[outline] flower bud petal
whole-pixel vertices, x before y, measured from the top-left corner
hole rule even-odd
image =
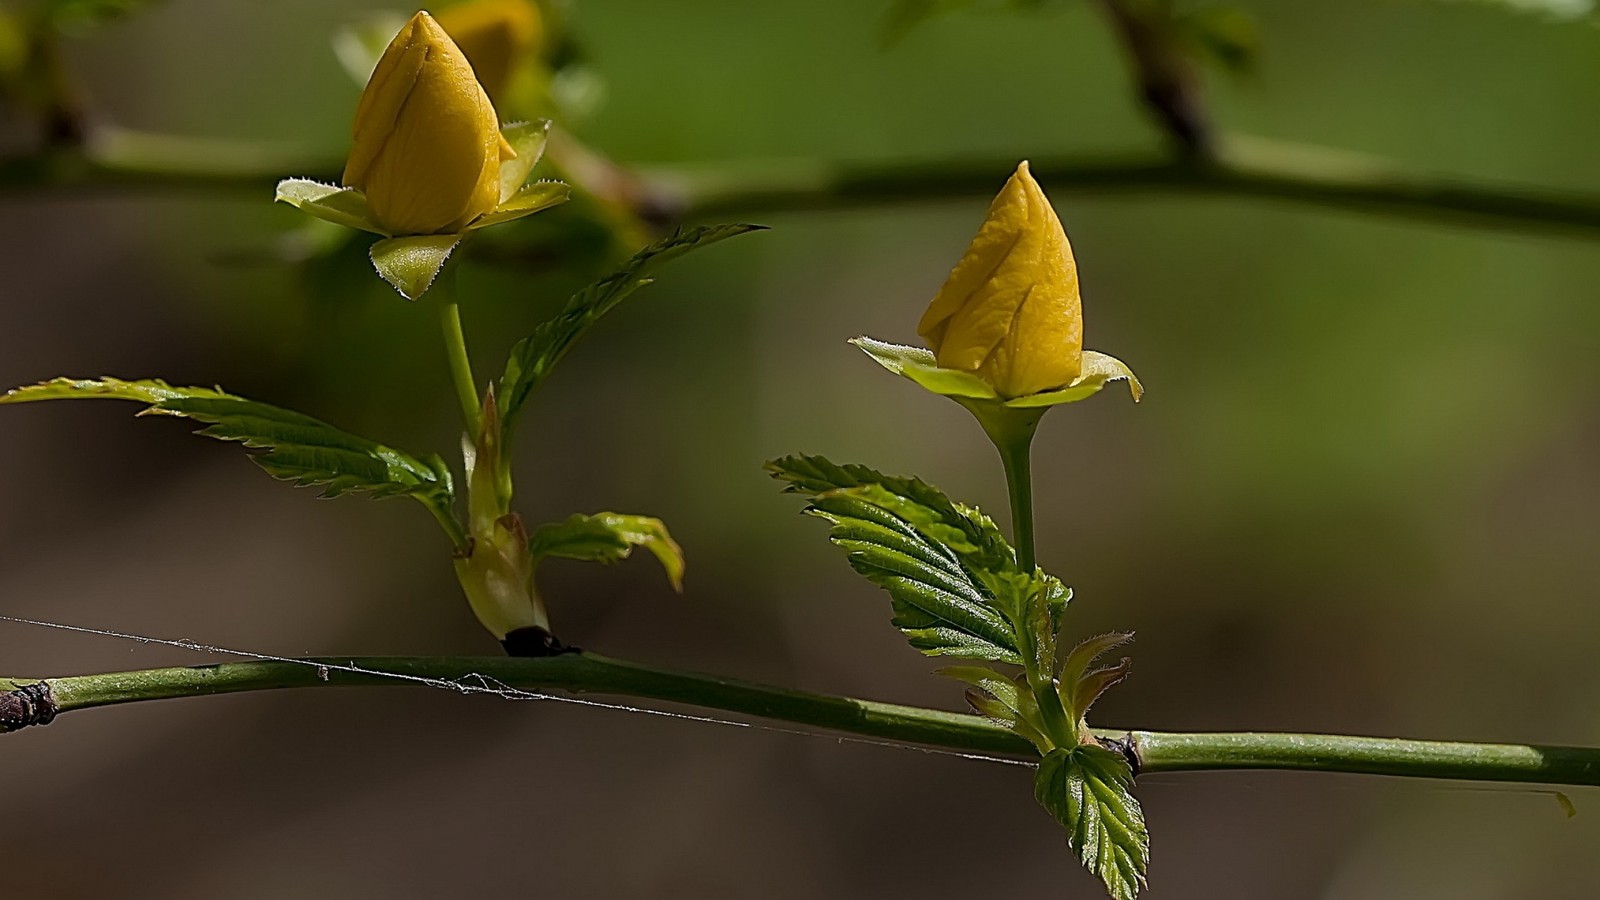
[[[497,114],[463,54],[439,25],[426,12],[419,12],[403,27],[385,51],[360,99],[355,117],[353,146],[343,178],[344,184],[365,192],[375,221],[395,236],[457,232],[476,218],[494,209],[500,200],[499,169],[501,161],[516,155],[500,134]]]
[[[505,93],[518,64],[537,51],[543,38],[543,21],[538,7],[530,0],[471,0],[445,8],[438,14],[438,21],[466,56],[492,101],[498,104],[505,100]]]
[[[1066,234],[1044,194],[1023,161],[996,197],[980,230],[922,317],[918,330],[934,352],[940,367],[973,372],[986,381],[1003,397],[1017,397],[1065,386],[1080,374],[1082,355],[1082,322],[1077,270]]]

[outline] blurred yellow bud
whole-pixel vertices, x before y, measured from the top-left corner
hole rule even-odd
[[[353,145],[342,182],[365,193],[374,221],[393,236],[458,232],[478,217],[494,210],[501,203],[500,163],[517,155],[501,135],[497,114],[463,53],[436,21],[425,12],[417,12],[388,45],[360,99],[355,117]]]
[[[453,39],[468,59],[491,100],[501,104],[517,66],[537,51],[544,37],[544,23],[538,7],[530,0],[470,0],[446,8],[439,13],[438,22]]]
[[[980,230],[924,314],[917,328],[942,368],[972,372],[992,386],[1002,398],[1013,398],[1064,387],[1079,377],[1083,363],[1083,337],[1078,274],[1068,239],[1046,196],[1023,161],[995,199]]]

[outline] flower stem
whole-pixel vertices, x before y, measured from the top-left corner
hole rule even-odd
[[[1048,407],[1017,409],[992,401],[955,398],[972,412],[1000,454],[1006,478],[1013,525],[1013,542],[1022,571],[1031,573],[1036,566],[1031,469],[1031,444],[1039,423]]]
[[[1013,537],[1020,567],[1026,572],[1034,571],[1036,560],[1031,477],[1031,435],[1029,440],[1017,441],[999,448],[1006,476],[1013,524]]]
[[[1032,746],[1003,727],[976,716],[794,690],[711,675],[672,671],[585,652],[538,658],[461,657],[357,658],[257,661],[32,680],[0,681],[0,732],[40,724],[68,711],[153,700],[289,688],[377,686],[430,686],[472,690],[464,685],[487,684],[527,690],[550,689],[665,701],[834,730],[896,743],[1029,759],[1038,756]],[[1339,735],[1252,733],[1180,733],[1095,729],[1098,737],[1129,742],[1141,773],[1241,769],[1278,769],[1558,785],[1600,786],[1600,748],[1426,741]]]
[[[452,377],[462,410],[467,433],[476,441],[480,429],[481,411],[476,384],[472,371],[456,296],[455,266],[447,262],[434,288],[440,299],[440,322]]]

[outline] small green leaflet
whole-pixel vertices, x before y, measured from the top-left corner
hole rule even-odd
[[[681,593],[684,562],[682,551],[659,519],[643,516],[604,512],[592,515],[576,514],[561,522],[542,524],[529,538],[529,552],[535,563],[548,556],[611,563],[627,558],[635,547],[643,547],[655,556],[662,566],[673,588]]]
[[[118,379],[79,380],[60,378],[40,384],[16,389],[0,397],[0,405],[47,400],[100,398],[129,400],[147,404],[147,413],[184,417],[207,425],[197,433],[267,451],[251,456],[269,475],[303,486],[321,486],[325,497],[352,491],[371,493],[375,497],[411,496],[438,514],[449,518],[453,491],[450,471],[438,456],[416,457],[348,433],[305,415],[207,388],[171,386],[159,380],[126,381]]]
[[[697,248],[752,231],[763,230],[764,226],[743,224],[680,228],[666,238],[639,251],[618,270],[574,295],[558,313],[513,347],[496,392],[500,402],[504,434],[509,437],[520,409],[529,395],[549,374],[574,343],[603,315],[636,290],[650,283],[650,273],[662,264]]]
[[[939,674],[964,682],[972,686],[966,696],[968,703],[978,714],[1007,727],[1032,743],[1042,755],[1050,752],[1054,745],[1047,736],[1047,729],[1034,694],[1022,674],[1009,678],[992,668],[981,666],[958,666],[941,669]]]
[[[1054,675],[1058,691],[1068,714],[1074,722],[1083,719],[1094,702],[1108,689],[1123,680],[1128,675],[1130,660],[1125,657],[1115,664],[1091,668],[1102,655],[1132,640],[1133,635],[1128,633],[1108,633],[1083,640],[1068,652],[1064,643],[1057,642]]]
[[[1142,810],[1131,792],[1133,777],[1128,761],[1118,753],[1100,746],[1082,745],[1075,748],[1053,750],[1043,758],[1035,778],[1035,798],[1066,829],[1069,846],[1076,852],[1085,867],[1102,880],[1113,900],[1132,900],[1145,884],[1149,858],[1149,837]]]
[[[1020,663],[1016,634],[1009,611],[1014,602],[1010,587],[1027,579],[1017,571],[1014,555],[991,521],[976,511],[954,504],[938,490],[920,480],[888,477],[862,466],[838,466],[820,457],[790,456],[766,464],[772,476],[789,484],[789,490],[813,495],[807,511],[832,523],[830,539],[847,552],[852,568],[891,594],[895,623],[915,648],[926,654]]]

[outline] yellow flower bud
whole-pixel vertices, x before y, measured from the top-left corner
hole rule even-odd
[[[992,386],[1003,398],[1012,398],[1064,387],[1081,375],[1083,340],[1078,274],[1068,239],[1046,196],[1023,161],[992,203],[984,223],[921,319],[917,330],[934,352],[939,367],[973,372]]]
[[[376,223],[395,236],[456,232],[501,203],[500,163],[517,155],[501,136],[497,114],[461,50],[426,12],[417,12],[389,44],[363,92],[356,113],[352,148],[342,182],[365,193]]]
[[[466,56],[492,101],[498,104],[505,100],[505,92],[518,65],[537,50],[543,38],[543,21],[538,7],[529,0],[471,0],[445,8],[439,13],[438,21]]]

